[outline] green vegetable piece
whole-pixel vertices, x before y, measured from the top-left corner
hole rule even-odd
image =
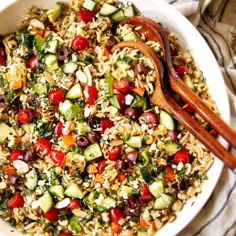
[[[141,175],[146,183],[149,184],[152,182],[153,178],[149,169],[147,166],[142,166],[141,165],[140,170]]]
[[[123,10],[119,10],[119,11],[111,15],[111,19],[116,23],[118,23],[125,19],[125,16]]]
[[[8,125],[1,121],[0,122],[0,144],[2,144],[4,142],[11,130],[11,129]]]
[[[34,37],[34,44],[35,48],[38,52],[42,52],[42,47],[45,41],[44,38],[43,39],[40,35],[36,34]]]
[[[47,94],[48,90],[47,85],[47,83],[35,82],[37,83],[35,83],[32,85],[33,89],[37,95]]]
[[[175,119],[167,112],[166,111],[161,109],[160,112],[160,124],[164,125],[168,130],[175,130],[177,127],[177,123]]]
[[[132,136],[127,140],[124,142],[130,146],[130,147],[137,148],[141,148],[142,146],[142,137],[140,136]]]
[[[168,140],[164,142],[165,149],[168,156],[170,156],[174,155],[177,151],[181,149],[182,146],[177,142],[173,140]]]
[[[93,11],[95,8],[97,3],[95,1],[89,0],[85,0],[83,4],[83,7],[88,10]]]
[[[80,224],[81,219],[78,217],[78,216],[74,215],[70,218],[69,223],[71,228],[73,232],[78,233],[80,233],[82,230],[82,228]]]
[[[110,75],[108,76],[104,79],[104,93],[106,97],[110,97],[113,96],[114,93],[113,88],[113,84],[114,78]]]
[[[57,197],[58,200],[62,200],[64,197],[64,189],[62,185],[53,185],[55,186],[52,186],[49,188],[49,192],[53,195]]]
[[[157,198],[155,200],[153,205],[153,209],[157,210],[161,210],[168,209],[174,204],[175,200],[175,198],[169,195],[162,193],[164,194],[162,194]]]
[[[84,154],[86,161],[90,161],[98,158],[102,156],[103,155],[101,151],[101,149],[98,143],[93,143],[91,144],[85,148],[84,153]]]
[[[118,10],[119,12],[119,8],[116,7],[107,3],[104,3],[101,8],[99,12],[100,15],[103,16],[109,16],[117,12]]]
[[[84,195],[81,189],[77,184],[74,183],[72,184],[67,188],[66,189],[64,192],[64,196],[65,195],[72,198],[77,198],[82,199]]]
[[[83,120],[81,121],[79,121],[76,128],[78,133],[78,135],[86,135],[89,131],[89,126],[87,122]]]
[[[72,61],[69,61],[65,63],[61,66],[62,71],[66,74],[70,74],[74,73],[77,69],[78,68],[78,64],[77,63]]]
[[[138,160],[142,161],[143,165],[146,165],[150,162],[151,158],[149,151],[145,149],[145,150],[142,151],[139,155]]]
[[[50,71],[54,71],[58,69],[59,67],[57,56],[53,54],[47,54],[45,57],[45,61],[46,69],[48,69]]]
[[[37,187],[38,181],[38,174],[36,170],[34,169],[32,169],[32,170],[28,172],[25,176],[24,183],[25,185],[28,189],[33,190]]]
[[[80,83],[77,83],[73,85],[69,90],[66,95],[66,98],[70,99],[74,99],[82,97],[83,94],[82,89]]]
[[[69,100],[65,100],[62,104],[59,105],[59,110],[64,116],[66,120],[70,120],[76,118],[81,113],[82,109],[80,105],[78,103],[74,104],[70,101]]]
[[[112,96],[108,98],[110,99],[109,100],[111,104],[111,105],[118,109],[120,109],[120,105],[118,100],[116,96]]]
[[[48,10],[48,13],[47,11],[49,21],[53,23],[61,16],[63,8],[63,5],[62,4],[57,2],[52,8]]]
[[[40,198],[39,198],[38,202],[39,206],[43,211],[45,214],[53,205],[53,200],[51,195],[48,191],[46,192],[45,192],[43,196]]]
[[[164,182],[162,180],[158,180],[154,182],[150,185],[149,184],[149,189],[153,196],[157,198],[158,197],[163,193],[164,193]]]

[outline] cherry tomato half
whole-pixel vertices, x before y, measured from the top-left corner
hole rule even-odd
[[[51,104],[54,105],[58,105],[59,103],[64,101],[65,99],[64,97],[62,88],[58,88],[58,89],[50,91],[48,95],[48,99],[51,100]]]
[[[101,129],[100,133],[103,134],[107,128],[109,128],[113,127],[114,124],[113,121],[109,120],[111,119],[105,118],[103,119],[101,119],[100,124]]]
[[[150,201],[154,198],[149,189],[148,185],[143,182],[141,186],[141,194],[139,198],[138,199],[142,201]]]
[[[63,127],[63,123],[62,122],[58,122],[56,125],[54,130],[54,134],[53,135],[58,137],[59,136],[63,135],[62,134]]]
[[[141,114],[138,119],[141,124],[147,124],[149,128],[152,128],[156,126],[157,124],[157,116],[152,112],[145,112]]]
[[[164,168],[165,176],[164,174],[164,179],[171,180],[175,178],[174,170],[171,166],[167,166]]]
[[[33,114],[31,110],[29,109],[21,109],[18,114],[18,121],[24,124],[25,123],[30,123],[33,118]]]
[[[187,73],[187,69],[186,66],[182,65],[177,65],[176,64],[175,69],[177,73],[181,78]]]
[[[34,55],[34,56],[29,59],[26,64],[28,69],[29,67],[31,70],[35,70],[38,62],[37,56]]]
[[[73,234],[68,232],[61,232],[57,235],[60,236],[73,236]]]
[[[84,37],[80,35],[78,35],[72,40],[71,47],[71,48],[75,50],[76,51],[81,51],[87,47],[89,46],[89,41]]]
[[[5,64],[7,57],[6,59],[6,54],[4,48],[0,47],[0,65],[1,65]]]
[[[114,161],[120,158],[121,152],[121,150],[119,146],[116,146],[114,147],[109,151],[106,152],[106,154],[109,158],[110,160]]]
[[[103,160],[100,160],[97,167],[98,173],[98,174],[102,174],[104,170],[107,165],[107,161],[105,159],[101,159]]]
[[[130,91],[130,82],[126,79],[122,78],[119,80],[114,80],[113,84],[114,90],[115,88],[118,92],[126,94],[127,93]]]
[[[12,150],[10,153],[10,162],[12,165],[13,161],[17,160],[22,159],[24,154],[23,153],[22,151],[15,149],[17,150]]]
[[[119,223],[118,222],[122,217],[123,219],[123,214],[120,208],[116,206],[117,207],[112,208],[109,213],[111,221],[115,223]]]
[[[92,11],[86,10],[82,10],[77,13],[79,17],[78,20],[81,21],[85,22],[86,23],[90,22],[95,18],[96,14],[97,13]]]
[[[173,161],[176,165],[177,164],[180,162],[187,163],[189,163],[190,160],[188,151],[186,150],[188,149],[183,148],[182,149],[178,151],[174,154]]]
[[[50,209],[45,213],[43,211],[43,216],[50,221],[57,221],[58,219],[58,210],[55,208],[53,207]]]
[[[96,101],[98,97],[98,93],[96,88],[94,86],[86,85],[83,90],[83,93],[86,99],[86,103],[89,105],[93,105],[95,101]]]
[[[24,206],[24,200],[23,196],[18,192],[15,192],[7,202],[6,204],[7,208],[20,208]]]
[[[54,150],[54,149],[50,151],[49,154],[51,159],[55,164],[60,166],[64,163],[65,155],[62,151],[56,150]]]
[[[33,149],[35,152],[40,154],[41,155],[47,155],[49,152],[51,148],[51,144],[49,140],[46,138],[41,138],[37,140],[33,147]]]
[[[71,198],[70,203],[67,207],[67,209],[71,209],[71,210],[79,208],[80,209],[82,209],[82,207],[80,203],[77,199],[72,199]]]

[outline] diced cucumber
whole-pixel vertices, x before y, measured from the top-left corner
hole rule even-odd
[[[82,199],[84,194],[83,193],[83,192],[79,186],[77,184],[73,183],[72,184],[68,186],[64,192],[64,196],[65,195],[72,198],[77,198]]]
[[[175,119],[167,112],[164,110],[160,109],[160,124],[164,125],[168,130],[175,130],[177,127],[177,123]]]
[[[140,161],[142,161],[143,165],[146,165],[150,162],[151,158],[149,151],[145,149],[146,150],[144,150],[139,154],[138,159]]]
[[[132,195],[133,191],[133,188],[125,185],[122,185],[120,191],[118,192],[118,196],[121,198],[126,198],[131,195]]]
[[[78,135],[86,135],[89,131],[89,126],[87,122],[83,120],[82,120],[80,121],[79,121],[76,128]]]
[[[123,57],[125,58],[119,59],[117,60],[115,64],[116,66],[123,70],[128,70],[130,67],[130,65],[132,61],[132,59],[128,57]]]
[[[0,144],[2,144],[5,140],[10,132],[11,132],[11,128],[6,124],[4,122],[0,121]]]
[[[38,179],[38,174],[36,170],[34,169],[31,170],[25,175],[24,184],[28,189],[33,190],[37,187]]]
[[[83,7],[88,10],[93,11],[95,8],[97,3],[95,1],[89,0],[85,0],[83,4]]]
[[[63,5],[61,3],[57,2],[53,7],[48,10],[48,13],[47,11],[49,21],[53,23],[61,16],[63,8]]]
[[[149,184],[152,182],[153,178],[151,173],[148,167],[146,166],[141,166],[140,169],[140,173],[146,183]]]
[[[43,51],[42,50],[42,45],[43,45],[45,40],[40,35],[36,34],[34,37],[34,43],[35,49],[39,52]]]
[[[141,148],[142,146],[142,137],[140,136],[131,136],[127,141],[126,139],[125,143],[128,144],[128,146],[135,148]]]
[[[134,9],[132,5],[128,5],[128,6],[124,8],[124,14],[126,18],[134,17],[135,16],[135,12]]]
[[[109,100],[111,104],[111,105],[118,109],[120,109],[120,105],[118,100],[116,96],[112,96],[108,98],[110,99]]]
[[[58,42],[58,46],[61,46],[64,42],[64,41],[57,33],[53,32],[51,32],[48,36],[46,40],[45,44],[50,41],[53,40],[57,40]]]
[[[66,95],[66,98],[70,99],[74,99],[79,98],[83,95],[82,90],[80,83],[77,83],[73,85],[69,90]]]
[[[81,220],[81,218],[77,217],[79,216],[74,215],[70,218],[69,223],[71,228],[73,232],[78,233],[80,233],[82,230],[82,228],[80,224]]]
[[[98,198],[95,201],[96,204],[95,208],[99,211],[101,212],[106,211],[116,206],[116,200],[115,200],[109,196],[103,195],[104,194],[99,194]]]
[[[57,56],[53,54],[47,54],[45,57],[45,61],[46,69],[50,70],[48,71],[53,71],[58,69],[59,67]]]
[[[58,47],[59,43],[57,39],[53,39],[55,40],[51,40],[47,42],[46,43],[46,47],[45,45],[44,51],[49,53],[56,54],[56,51]]]
[[[47,193],[46,191],[42,197],[38,199],[38,202],[39,206],[43,211],[45,214],[53,205],[53,200],[51,195],[47,190]]]
[[[46,82],[42,83],[41,82],[37,82],[32,85],[34,92],[38,95],[47,94],[48,90]]]
[[[22,124],[21,127],[25,132],[29,134],[33,134],[35,129],[35,124],[33,123],[24,123],[26,124]]]
[[[112,95],[114,94],[113,87],[113,83],[114,79],[113,76],[110,75],[108,76],[104,79],[104,83],[103,85],[104,89],[104,93],[106,97],[114,96]]]
[[[162,194],[157,198],[155,200],[153,205],[153,209],[157,210],[161,210],[168,209],[172,206],[175,201],[175,198],[169,195],[162,193],[164,194]]]
[[[69,100],[65,100],[64,102],[59,105],[59,110],[64,116],[66,120],[70,120],[76,118],[81,113],[82,109],[80,105],[78,103],[74,104],[70,101]]]
[[[179,150],[182,148],[181,144],[173,140],[168,140],[164,142],[165,149],[168,156],[172,156],[173,155]]]
[[[62,185],[53,185],[55,186],[52,186],[49,188],[49,192],[53,195],[57,197],[58,200],[62,200],[64,197],[64,189]]]
[[[137,36],[133,31],[129,33],[124,35],[123,37],[123,41],[136,40],[137,38]]]
[[[188,87],[192,90],[193,90],[194,92],[195,88],[191,79],[189,75],[184,75],[183,78],[183,80]]]
[[[147,108],[147,102],[146,98],[141,96],[137,94],[136,94],[131,104],[131,107],[139,108],[143,108],[141,109],[146,110]]]
[[[96,199],[99,197],[99,193],[97,191],[93,191],[91,192],[87,195],[85,200],[87,204],[91,206],[92,208],[94,206],[95,200]]]
[[[101,157],[102,155],[101,149],[98,143],[93,143],[91,144],[85,148],[84,153],[85,159],[86,161],[90,161],[95,159]]]
[[[69,61],[67,62],[63,64],[62,64],[61,68],[64,73],[66,74],[70,74],[74,73],[77,69],[78,68],[78,64],[77,63],[72,61]]]
[[[118,23],[125,19],[125,16],[123,10],[120,10],[115,13],[111,15],[111,19],[116,23]]]
[[[104,3],[101,8],[99,12],[100,15],[103,16],[109,16],[117,12],[118,10],[119,12],[119,8],[116,7],[107,3]]]
[[[149,184],[149,189],[153,196],[157,198],[163,193],[164,193],[164,182],[162,180],[158,180],[154,182],[150,185]]]

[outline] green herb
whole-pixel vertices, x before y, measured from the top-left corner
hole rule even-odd
[[[1,170],[0,171],[0,176],[3,176],[7,173],[5,171]]]
[[[18,43],[27,48],[31,48],[33,47],[34,37],[34,36],[30,34],[28,30],[26,28],[19,30],[16,34],[16,39],[17,43]]]
[[[10,100],[14,97],[15,93],[15,91],[13,90],[9,90],[9,91],[6,97],[7,97],[8,100]]]
[[[149,226],[145,226],[141,227],[141,230],[139,231],[144,232],[148,232],[149,228]]]
[[[16,220],[13,218],[12,217],[9,221],[9,222],[11,226],[15,226],[16,224]]]
[[[179,170],[176,170],[176,174],[177,174],[179,180],[183,180],[187,177],[185,175],[186,169],[187,168],[182,168],[182,169],[178,171]]]
[[[1,77],[0,75],[0,87],[5,88],[3,89],[7,89],[8,88],[8,84],[7,80],[3,79],[2,75]]]

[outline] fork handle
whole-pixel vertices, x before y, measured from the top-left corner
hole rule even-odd
[[[217,133],[221,135],[232,147],[236,148],[236,134],[225,122],[208,107],[206,105],[187,85],[179,78],[178,77],[174,77],[172,73],[171,72],[170,80],[169,80],[171,87],[185,102],[189,103],[192,108],[213,128],[217,131]]]
[[[224,163],[227,167],[233,171],[235,171],[236,167],[236,158],[224,148],[224,146],[219,143],[206,129],[191,116],[179,106],[175,100],[170,96],[169,95],[167,99],[169,104],[171,112],[171,115],[178,121],[193,135],[207,148]]]

